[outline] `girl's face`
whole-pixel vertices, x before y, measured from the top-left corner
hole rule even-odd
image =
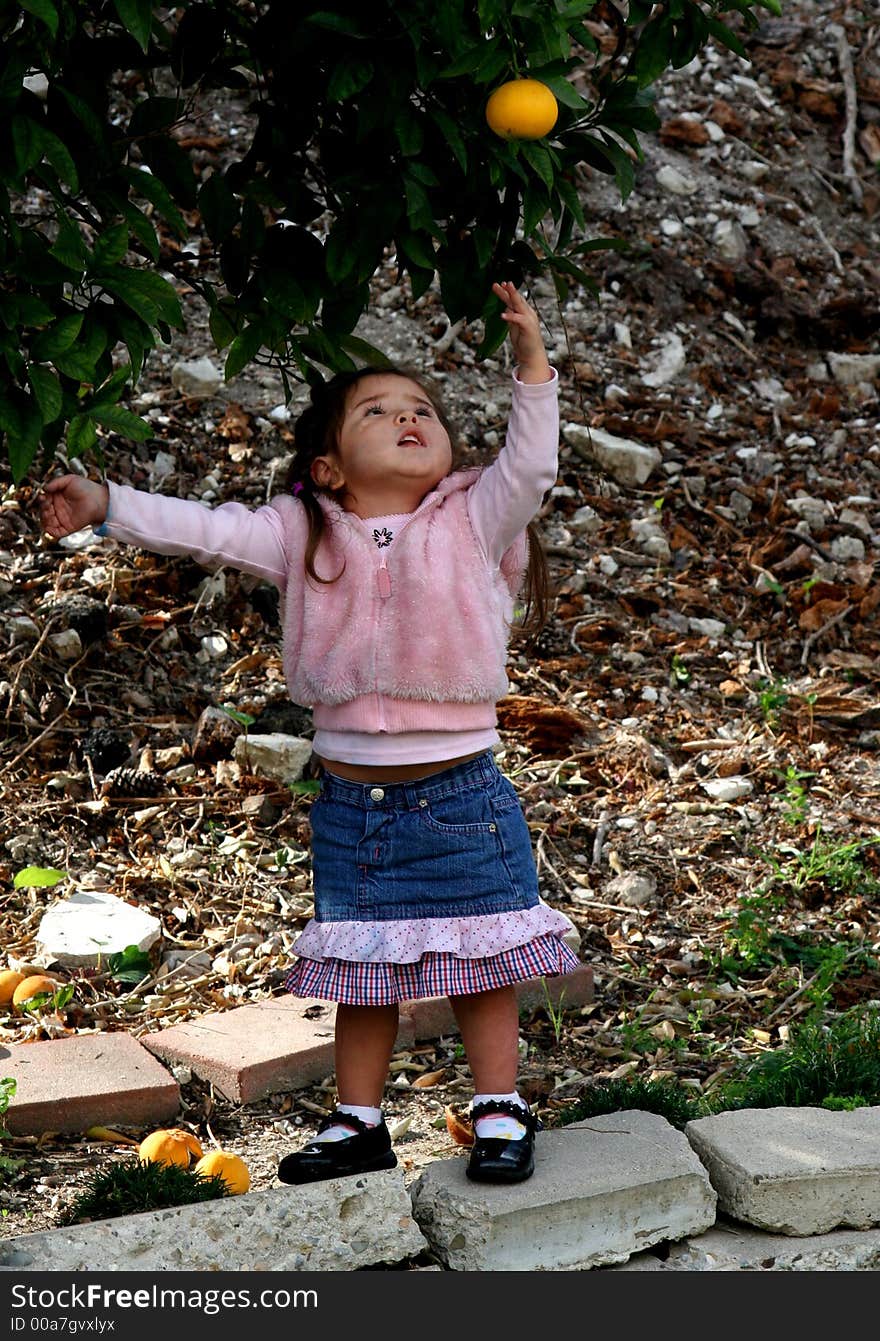
[[[417,383],[397,374],[375,373],[361,378],[350,388],[335,452],[316,459],[313,468],[318,483],[336,489],[345,484],[347,500],[355,504],[351,509],[363,517],[415,510],[424,497],[451,471],[452,449],[449,437],[425,391]]]

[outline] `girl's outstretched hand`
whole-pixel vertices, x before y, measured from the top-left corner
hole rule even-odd
[[[492,284],[492,290],[505,306],[502,317],[508,324],[511,343],[517,360],[519,380],[525,383],[536,383],[550,380],[552,374],[541,335],[538,315],[532,306],[526,302],[511,282]]]
[[[106,485],[93,482],[76,475],[68,474],[48,481],[44,486],[39,501],[41,524],[44,532],[56,539],[89,526],[102,523],[106,518],[109,501],[109,490]]]

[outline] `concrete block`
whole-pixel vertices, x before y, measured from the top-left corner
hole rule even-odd
[[[623,1111],[537,1134],[535,1175],[524,1183],[508,1186],[471,1183],[466,1176],[466,1155],[436,1162],[425,1169],[412,1188],[414,1217],[437,1255],[453,1270],[579,1270],[621,1261],[652,1244],[698,1234],[714,1223],[716,1198],[706,1173],[684,1136],[660,1116],[639,1111]]]
[[[393,1263],[422,1251],[427,1246],[412,1217],[410,1200],[399,1168],[297,1187],[280,1187],[167,1210],[148,1212],[22,1236],[0,1242],[0,1269],[19,1271],[111,1272],[240,1271],[349,1271],[386,1262]]]
[[[0,1047],[0,1075],[16,1079],[16,1090],[4,1119],[10,1132],[17,1135],[50,1132],[81,1132],[94,1125],[122,1125],[144,1126],[162,1123],[176,1116],[180,1105],[179,1085],[163,1066],[132,1036],[120,1032],[72,1036],[33,1043]]]
[[[292,1091],[320,1081],[334,1073],[335,1002],[285,996],[207,1015],[144,1037],[143,1042],[150,1051],[169,1063],[183,1063],[232,1101],[245,1104],[274,1093]],[[415,1040],[408,1020],[402,1020],[396,1047],[407,1047]]]
[[[804,1237],[783,1236],[721,1220],[704,1233],[664,1247],[662,1255],[650,1250],[635,1255],[626,1263],[602,1269],[612,1271],[754,1271],[758,1272],[873,1271],[880,1269],[880,1230],[857,1231],[841,1230],[834,1233]]]
[[[842,1225],[863,1230],[880,1223],[880,1107],[864,1107],[847,1113],[812,1107],[780,1108],[729,1111],[689,1122],[684,1133],[705,1167],[718,1194],[719,1208],[732,1218],[785,1235],[816,1235]]]

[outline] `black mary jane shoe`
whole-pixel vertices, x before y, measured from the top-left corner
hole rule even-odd
[[[397,1159],[391,1147],[390,1133],[383,1119],[376,1127],[370,1127],[355,1115],[335,1110],[320,1123],[318,1134],[335,1125],[346,1125],[357,1129],[352,1136],[335,1141],[321,1142],[314,1139],[299,1151],[287,1156],[280,1162],[277,1174],[280,1181],[289,1184],[303,1184],[337,1177],[393,1168],[397,1165]]]
[[[511,1101],[504,1100],[479,1104],[471,1109],[470,1117],[475,1124],[478,1119],[497,1114],[510,1115],[526,1127],[526,1135],[519,1139],[489,1138],[476,1138],[466,1169],[467,1177],[476,1181],[496,1183],[514,1183],[526,1180],[534,1172],[534,1149],[535,1133],[543,1127],[540,1121],[527,1109]]]

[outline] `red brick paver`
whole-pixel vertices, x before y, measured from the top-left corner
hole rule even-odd
[[[90,1126],[122,1124],[144,1126],[171,1120],[178,1112],[180,1104],[179,1085],[163,1066],[131,1035],[121,1032],[69,1036],[70,1037],[0,1048],[0,1074],[16,1080],[16,1091],[5,1118],[9,1132],[19,1135],[53,1132],[83,1132]]]
[[[291,1091],[319,1081],[332,1074],[336,1004],[328,1001],[286,996],[213,1014],[143,1037],[143,1044],[168,1063],[186,1063],[199,1078],[209,1081],[228,1099],[244,1104],[274,1093]],[[410,1023],[402,1019],[396,1046],[403,1048],[414,1041]]]

